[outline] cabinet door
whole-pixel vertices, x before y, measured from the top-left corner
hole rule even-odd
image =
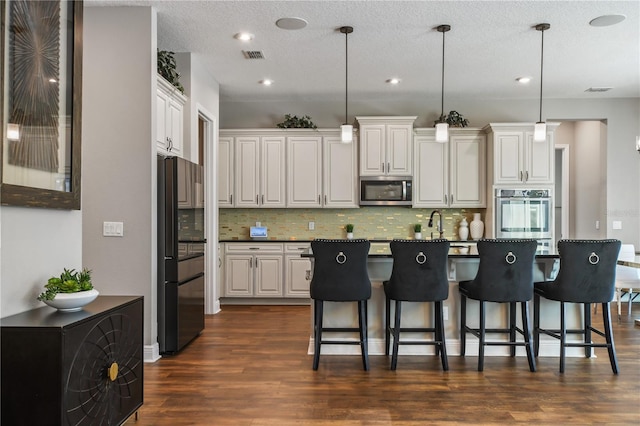
[[[494,184],[519,184],[523,182],[524,174],[523,165],[524,151],[524,136],[523,132],[500,132],[494,134]]]
[[[156,100],[156,147],[159,153],[166,154],[168,147],[168,140],[167,127],[168,117],[166,116],[168,109],[168,96],[158,89]]]
[[[257,255],[255,258],[255,297],[282,297],[283,293],[283,264],[283,255]]]
[[[435,141],[435,135],[421,135],[415,137],[415,170],[413,186],[413,207],[428,207],[432,208],[441,207],[447,207],[448,198],[446,198],[448,193],[448,148],[447,144],[439,143]]]
[[[324,202],[324,207],[347,208],[358,208],[357,189],[357,144],[356,140],[349,144],[342,144],[340,137],[324,137],[323,176]]]
[[[248,297],[253,296],[254,255],[225,255],[225,265],[224,269],[225,275],[225,296],[230,297]]]
[[[285,137],[263,137],[261,143],[261,160],[260,207],[286,207],[285,194]]]
[[[450,137],[450,182],[449,203],[451,207],[486,207],[486,185],[485,181],[486,177],[486,139],[484,135],[459,135]]]
[[[220,137],[218,145],[218,205],[220,208],[233,207],[233,138],[227,137]]]
[[[290,297],[309,298],[310,296],[309,290],[311,267],[311,260],[308,258],[303,258],[298,255],[293,255],[291,256],[285,256],[285,282],[284,297]]]
[[[554,150],[553,133],[549,132],[545,141],[537,142],[533,141],[533,132],[525,132],[526,143],[525,168],[524,167],[525,179],[526,184],[552,184],[554,181]]]
[[[386,135],[386,127],[383,123],[376,125],[360,125],[360,176],[379,176],[386,173],[386,145],[385,141]]]
[[[408,176],[412,175],[412,145],[413,129],[412,125],[401,125],[389,124],[386,130],[386,154],[387,164],[385,174],[393,176]]]
[[[170,98],[168,103],[167,118],[167,133],[169,140],[169,151],[173,154],[179,156],[183,156],[183,105]]]
[[[235,170],[235,180],[234,184],[235,196],[235,207],[250,208],[255,208],[259,206],[258,202],[259,190],[259,157],[260,153],[259,146],[259,137],[237,137],[234,142],[235,146],[235,156],[234,160]]]
[[[322,177],[322,170],[321,163],[322,159],[321,142],[321,137],[291,137],[287,138],[287,207],[307,207],[316,208],[321,207]]]

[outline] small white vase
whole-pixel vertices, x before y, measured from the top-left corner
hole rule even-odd
[[[414,239],[417,240],[421,240],[422,238],[422,233],[420,232],[415,232],[414,235]]]
[[[470,233],[473,240],[478,240],[483,237],[484,229],[484,224],[481,218],[481,213],[474,213],[472,222],[470,224]]]
[[[345,235],[347,235],[347,239],[349,239],[350,240],[354,238],[354,236],[352,232],[349,232]]]
[[[467,240],[469,235],[469,231],[468,224],[465,217],[463,217],[459,224],[458,232],[460,241],[465,241]]]

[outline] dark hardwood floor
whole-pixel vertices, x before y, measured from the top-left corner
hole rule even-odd
[[[558,357],[538,357],[538,372],[530,373],[524,357],[486,357],[484,372],[477,372],[477,357],[449,356],[450,371],[442,372],[438,357],[403,356],[399,358],[397,371],[389,371],[387,356],[370,356],[371,370],[364,373],[359,356],[322,356],[318,372],[312,370],[312,357],[307,354],[309,335],[309,306],[224,306],[221,313],[206,318],[206,330],[180,354],[145,366],[144,404],[140,410],[138,420],[131,419],[126,425],[260,425],[329,424],[352,425],[465,424],[610,424],[623,425],[640,424],[640,326],[634,326],[633,318],[640,317],[640,306],[636,306],[632,317],[623,316],[621,322],[612,322],[620,370],[619,376],[612,373],[605,349],[596,349],[597,358],[568,358],[564,375],[558,373]],[[601,315],[594,315],[594,323],[601,324]]]

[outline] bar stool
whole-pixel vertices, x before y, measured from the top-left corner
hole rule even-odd
[[[506,240],[484,239],[477,242],[477,246],[480,259],[478,272],[473,280],[459,282],[459,288],[461,303],[461,356],[465,356],[466,338],[466,333],[471,333],[479,338],[478,371],[483,371],[485,346],[510,346],[510,355],[515,356],[516,346],[525,346],[530,370],[535,373],[536,367],[533,352],[533,345],[530,338],[528,302],[533,296],[533,265],[537,244],[537,240]],[[485,322],[485,302],[509,303],[509,328],[487,328]],[[472,328],[466,325],[466,302],[467,298],[478,300],[480,304],[479,328]],[[509,341],[486,341],[486,333],[509,333]],[[516,305],[519,301],[521,305],[522,323],[522,330],[516,327]],[[516,331],[524,336],[524,341],[516,341]]]
[[[313,276],[310,285],[310,295],[314,302],[314,350],[313,369],[318,370],[321,348],[321,344],[360,344],[363,366],[365,371],[369,370],[368,354],[367,319],[367,301],[371,296],[371,285],[367,270],[367,260],[370,246],[370,242],[366,239],[344,240],[331,240],[315,239],[311,244],[314,260]],[[340,302],[357,302],[358,308],[358,327],[323,327],[323,301]],[[359,332],[359,340],[322,340],[322,332]]]
[[[539,337],[542,333],[560,340],[560,374],[565,371],[565,348],[570,347],[585,347],[585,357],[591,357],[591,347],[607,347],[613,373],[618,375],[618,366],[610,318],[610,302],[613,298],[615,287],[615,275],[617,259],[621,244],[620,240],[560,240],[557,245],[560,258],[560,268],[555,280],[535,283],[534,292],[534,341],[536,356],[539,351]],[[540,297],[560,302],[560,329],[540,329]],[[567,330],[565,318],[565,303],[574,303],[583,304],[584,319],[582,328]],[[603,323],[604,330],[595,329],[591,323],[591,311],[589,306],[593,303],[600,303],[602,307]],[[567,333],[575,333],[584,335],[584,342],[567,342],[566,337]],[[591,332],[605,338],[606,343],[593,343]]]
[[[390,335],[393,334],[393,348],[390,370],[396,370],[399,345],[434,345],[436,349],[436,354],[440,354],[443,370],[448,371],[443,313],[443,301],[447,299],[449,288],[447,277],[447,264],[449,245],[447,240],[420,241],[412,240],[393,240],[390,244],[393,260],[393,266],[390,280],[384,282],[386,316],[385,333],[385,355],[389,354]],[[434,302],[434,327],[401,328],[401,309],[403,301],[410,302]],[[414,332],[433,333],[433,341],[400,340],[400,332]],[[391,324],[391,300],[395,302],[395,315],[393,328]]]

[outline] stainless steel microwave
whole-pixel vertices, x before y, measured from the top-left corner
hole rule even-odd
[[[360,205],[365,206],[390,206],[395,205],[412,206],[412,177],[406,177],[378,176],[380,177],[360,177]]]

